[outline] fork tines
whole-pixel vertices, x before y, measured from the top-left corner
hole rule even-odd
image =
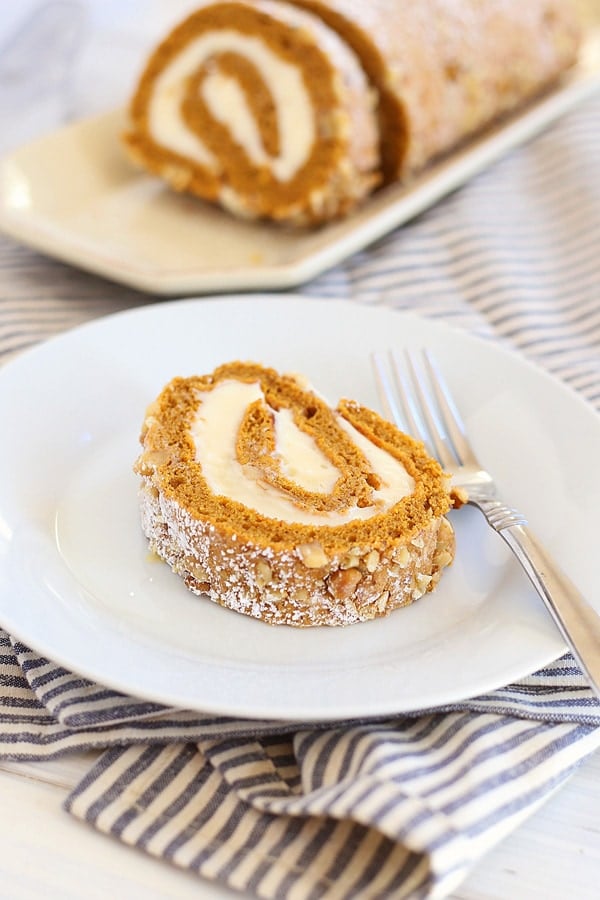
[[[390,351],[386,360],[381,353],[371,355],[378,392],[386,414],[402,429],[423,441],[430,453],[436,456],[444,466],[453,466],[470,458],[471,454],[465,435],[465,428],[448,388],[431,353],[427,350],[421,350],[420,358],[414,351],[404,350],[404,362],[398,352]]]

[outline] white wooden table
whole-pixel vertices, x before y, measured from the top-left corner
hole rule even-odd
[[[0,900],[123,898],[128,900],[169,898],[230,897],[234,894],[123,846],[76,821],[61,809],[65,796],[93,763],[94,754],[75,754],[56,761],[40,763],[0,763]],[[483,860],[454,895],[455,900],[553,900],[569,897],[586,900],[600,897],[600,754],[596,754],[530,819]],[[10,118],[0,84],[0,114],[4,114],[0,149],[4,151],[60,123],[103,111],[124,102],[145,50],[157,34],[194,4],[187,0],[81,0],[82,17],[75,76],[45,82],[44,107],[23,108]],[[148,299],[46,259],[0,238],[0,302],[27,303],[41,290],[61,303],[77,298],[82,320],[142,302]],[[0,45],[38,2],[31,0],[9,3],[5,0],[0,6]],[[60,329],[60,317],[35,329],[35,339],[40,339]]]

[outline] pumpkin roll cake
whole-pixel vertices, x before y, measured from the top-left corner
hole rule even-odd
[[[381,617],[418,599],[436,586],[444,568],[454,560],[454,532],[445,515],[454,504],[446,475],[420,444],[369,409],[345,399],[334,409],[298,375],[281,375],[256,363],[230,362],[209,375],[173,378],[147,410],[141,434],[142,451],[134,466],[141,478],[140,499],[142,526],[151,550],[166,562],[194,593],[207,595],[213,602],[268,623],[298,626],[345,625]]]
[[[174,29],[150,56],[130,105],[130,125],[124,139],[132,160],[176,188],[220,204],[236,215],[306,225],[345,216],[379,184],[408,181],[428,164],[549,88],[576,60],[581,37],[575,5],[569,0],[363,0],[237,0],[205,3]]]

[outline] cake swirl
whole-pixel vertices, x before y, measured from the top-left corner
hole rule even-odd
[[[220,203],[243,217],[267,217],[299,223],[320,221],[344,214],[372,189],[378,177],[378,138],[373,95],[357,58],[335,33],[312,14],[269,0],[241,1],[203,5],[169,35],[150,58],[131,105],[131,127],[125,139],[132,157],[147,168],[163,176],[174,187]]]
[[[216,603],[271,623],[305,626],[347,624],[386,615],[394,608],[409,604],[438,583],[442,569],[453,561],[455,537],[445,515],[452,505],[446,476],[422,446],[369,409],[344,399],[335,410],[296,376],[283,375],[255,363],[232,362],[218,368],[210,375],[173,379],[148,409],[141,436],[142,452],[134,467],[141,476],[140,496],[143,528],[152,550],[165,560],[195,593],[205,593]]]

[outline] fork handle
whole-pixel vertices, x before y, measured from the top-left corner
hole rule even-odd
[[[552,560],[547,552],[528,527],[516,524],[497,530],[518,559],[545,604],[596,695],[600,698],[600,616],[587,602],[577,588]]]

